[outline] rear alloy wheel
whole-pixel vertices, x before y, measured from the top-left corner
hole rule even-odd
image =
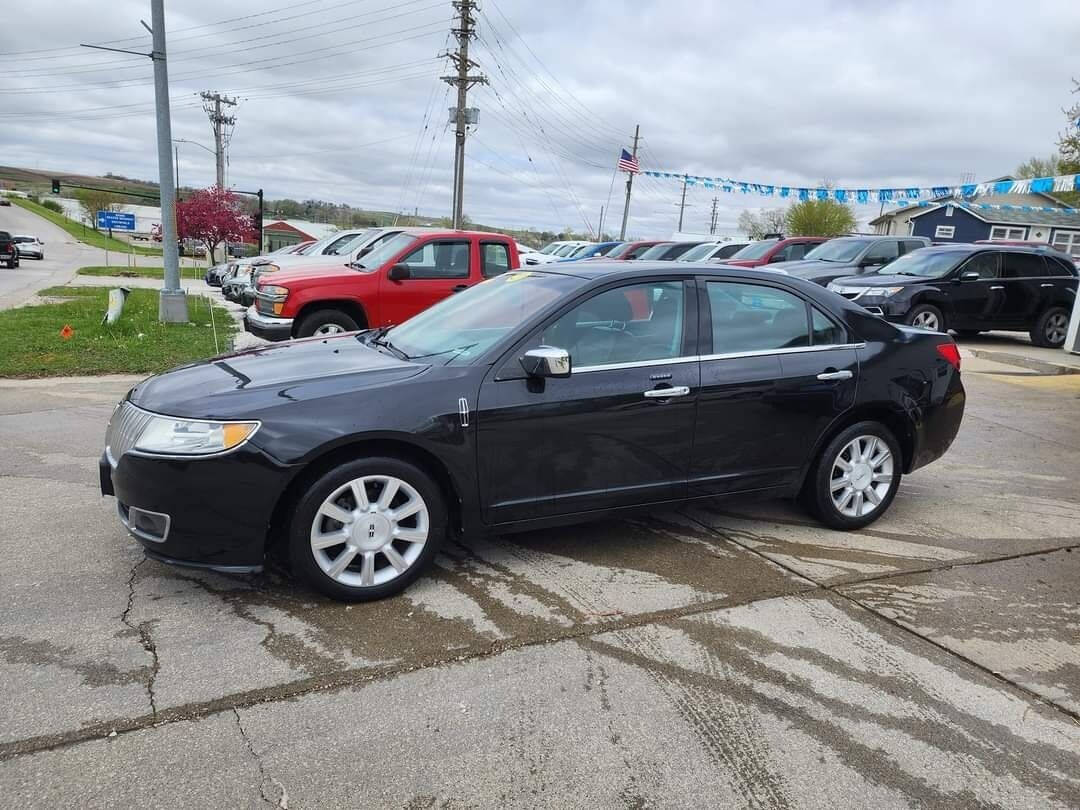
[[[1042,312],[1030,334],[1031,340],[1035,345],[1050,348],[1059,348],[1064,345],[1068,331],[1069,319],[1069,312],[1064,307],[1052,307]]]
[[[867,421],[849,427],[836,436],[821,453],[806,488],[805,497],[808,506],[823,523],[836,529],[857,529],[872,523],[887,510],[899,486],[902,464],[898,445],[891,432],[880,423]]]
[[[353,331],[357,331],[360,327],[354,319],[345,313],[339,310],[326,309],[313,312],[303,317],[298,325],[296,337],[327,336]]]
[[[290,554],[294,570],[323,594],[346,601],[361,601],[382,598],[403,590],[418,576],[434,556],[445,534],[445,509],[440,488],[426,473],[411,464],[392,458],[372,458],[348,463],[330,472],[315,482],[302,498],[294,514],[290,535]]]
[[[946,328],[944,316],[939,309],[931,305],[926,304],[922,304],[913,308],[908,314],[905,321],[910,325],[938,332],[944,332]]]

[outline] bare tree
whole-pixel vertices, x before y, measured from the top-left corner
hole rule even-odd
[[[752,240],[760,240],[767,234],[784,232],[785,223],[785,211],[781,209],[762,209],[757,212],[746,210],[740,213],[737,222],[739,229],[747,235]]]

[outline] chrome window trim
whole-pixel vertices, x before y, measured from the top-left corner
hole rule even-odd
[[[735,359],[739,358],[823,351],[841,349],[856,349],[865,348],[866,342],[843,344],[831,344],[814,346],[759,350],[740,352],[691,356],[684,356],[668,359],[600,365],[578,367],[572,369],[572,374],[624,369],[649,367],[715,360]]]

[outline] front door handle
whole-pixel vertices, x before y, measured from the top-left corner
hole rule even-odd
[[[991,285],[988,290],[1002,290],[1004,289],[1004,285]]]
[[[468,289],[468,285],[463,284],[459,284],[452,288],[452,293],[457,293]]]
[[[659,388],[647,390],[643,393],[646,398],[663,399],[686,396],[690,394],[690,388],[686,386],[677,386],[673,387]]]
[[[853,372],[849,370],[836,370],[819,373],[816,378],[820,381],[827,381],[848,380],[853,377]]]
[[[1055,286],[1053,283],[1042,283],[1040,286],[1043,288],[1051,288]]]

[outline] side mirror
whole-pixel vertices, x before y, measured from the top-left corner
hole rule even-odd
[[[521,366],[529,376],[547,378],[568,378],[571,374],[571,359],[569,353],[563,349],[545,346],[527,351],[520,359]]]
[[[979,273],[975,271],[965,271],[960,274],[960,280],[965,282],[970,281],[978,281],[981,277]]]
[[[777,253],[770,257],[767,263],[777,263],[787,261],[783,253]]]
[[[389,271],[388,276],[389,280],[397,282],[409,279],[411,276],[411,271],[408,265],[399,263],[392,266]]]

